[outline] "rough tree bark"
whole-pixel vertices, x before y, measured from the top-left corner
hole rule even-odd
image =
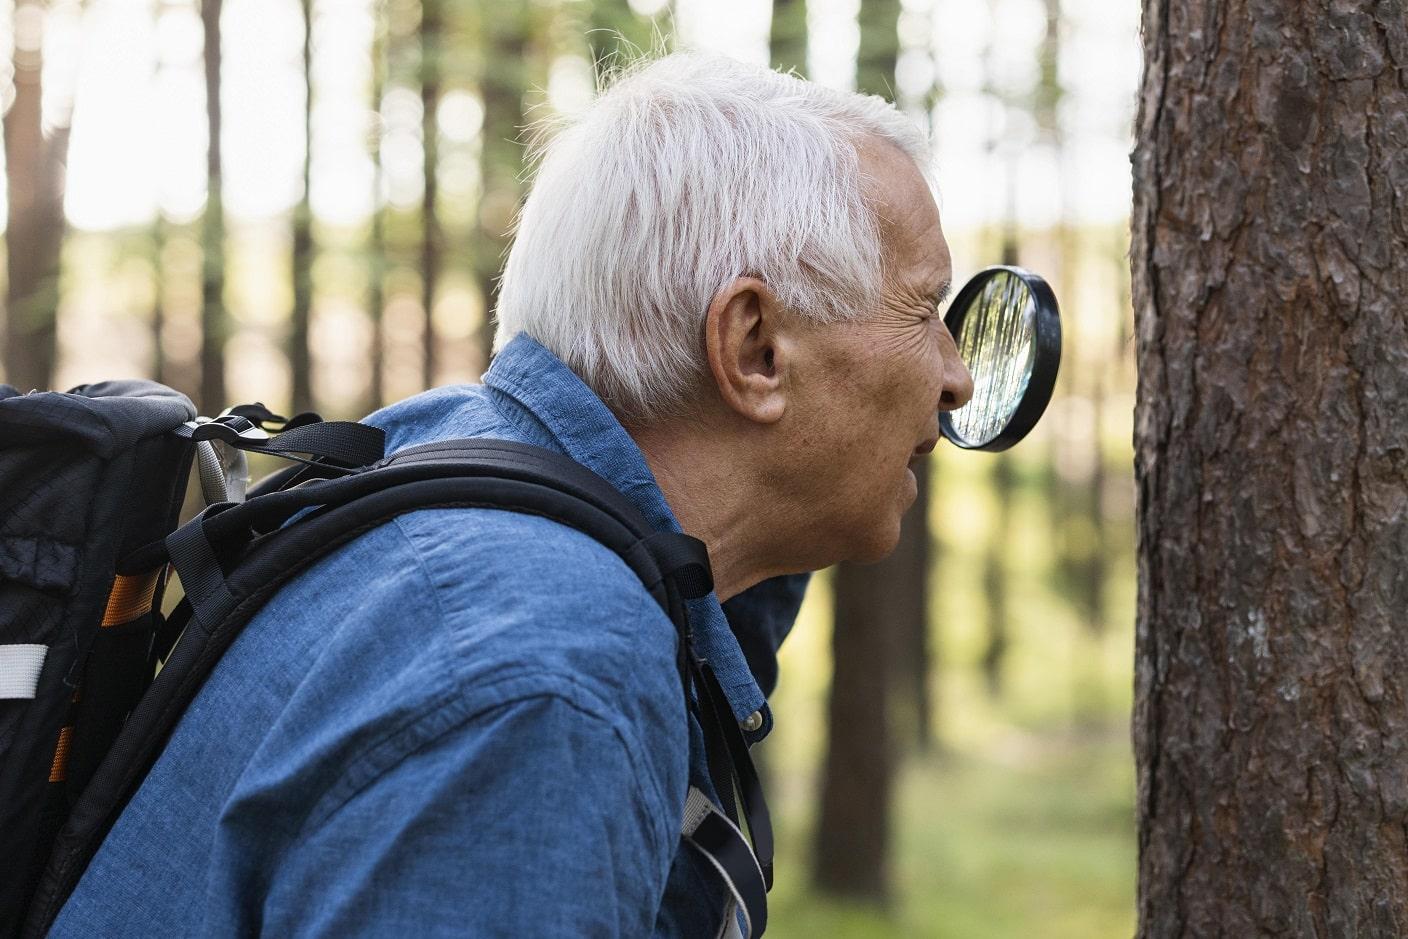
[[[57,312],[59,296],[60,255],[65,225],[63,206],[64,171],[69,133],[66,113],[58,127],[42,128],[42,45],[46,6],[36,0],[19,0],[14,11],[13,81],[15,94],[3,122],[7,172],[8,209],[6,247],[8,277],[5,331],[1,335],[6,381],[22,391],[50,389],[57,356]]]
[[[1402,0],[1371,3],[1202,0],[1144,0],[1145,69],[1138,125],[1132,258],[1139,372],[1135,438],[1139,507],[1139,594],[1134,735],[1138,771],[1140,936],[1390,936],[1408,935],[1408,648],[1402,634],[1408,591],[1408,293],[1408,10]]]
[[[924,610],[922,552],[928,541],[923,508],[917,504],[904,517],[900,545],[891,557],[875,565],[840,564],[834,569],[833,674],[828,703],[828,734],[817,826],[814,875],[817,888],[835,894],[883,900],[890,894],[889,857],[892,791],[896,757],[889,711],[892,657],[900,638],[908,632],[908,618]],[[860,11],[861,40],[857,66],[857,88],[865,92],[891,96],[898,53],[899,0],[863,0]]]
[[[221,28],[222,0],[199,0],[204,32],[204,63],[208,136],[207,159],[207,199],[202,221],[202,249],[201,376],[198,406],[200,413],[212,416],[226,405],[224,355],[228,322],[224,300],[224,235],[221,132]]]

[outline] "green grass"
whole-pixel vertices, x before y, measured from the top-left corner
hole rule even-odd
[[[780,813],[778,881],[771,900],[770,937],[958,937],[982,939],[1097,939],[1132,935],[1135,858],[1132,802],[1133,775],[1123,726],[1051,738],[1012,735],[981,752],[910,761],[901,783],[898,802],[894,874],[897,898],[888,910],[823,900],[808,890],[807,820],[803,806],[791,801]]]

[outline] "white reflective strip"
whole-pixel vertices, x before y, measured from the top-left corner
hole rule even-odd
[[[725,917],[718,934],[721,939],[751,939],[752,934],[751,921],[747,907],[738,888],[723,865],[711,854],[694,841],[693,834],[708,815],[715,814],[742,838],[742,834],[722,810],[715,806],[703,792],[696,787],[690,786],[687,796],[682,824],[682,834],[716,870],[732,895],[732,899],[726,904]],[[739,932],[739,922],[742,918],[742,933]]]
[[[747,939],[741,931],[739,923],[740,916],[738,911],[742,908],[735,899],[730,899],[725,910],[725,918],[720,931],[720,939]],[[746,913],[742,916],[746,919]]]
[[[698,787],[690,786],[685,805],[681,833],[687,837],[691,835],[714,808],[707,796]]]
[[[39,676],[49,647],[41,644],[9,644],[0,646],[0,699],[33,699],[36,695]]]

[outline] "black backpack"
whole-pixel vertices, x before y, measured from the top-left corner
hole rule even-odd
[[[684,602],[713,590],[705,546],[687,535],[653,531],[638,510],[606,481],[565,456],[515,442],[483,439],[439,441],[384,455],[384,437],[379,428],[353,422],[325,422],[311,413],[284,420],[258,404],[232,408],[213,420],[200,418],[186,396],[153,382],[125,380],[24,395],[0,384],[0,840],[7,869],[0,881],[0,938],[44,936],[117,817],[159,756],[174,726],[240,630],[279,587],[332,550],[402,513],[430,507],[490,507],[540,515],[577,529],[612,549],[627,563],[677,626],[679,666],[688,706],[703,727],[710,772],[722,808],[691,786],[681,836],[702,851],[729,887],[747,935],[760,936],[766,924],[766,891],[771,885],[772,838],[768,814],[747,745],[708,663],[694,655]],[[274,454],[295,462],[264,479],[244,496],[244,451]],[[207,507],[183,526],[179,518],[192,466],[197,466]],[[173,570],[185,593],[168,618],[162,614],[162,595]],[[740,833],[746,822],[753,848]]]

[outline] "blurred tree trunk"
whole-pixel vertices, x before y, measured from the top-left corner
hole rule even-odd
[[[313,258],[314,252],[311,201],[311,168],[313,89],[312,54],[312,38],[314,23],[313,0],[300,0],[305,26],[302,48],[302,67],[305,95],[303,122],[302,195],[294,210],[292,229],[292,250],[291,267],[293,286],[293,306],[287,346],[287,354],[291,375],[291,415],[314,409],[311,379],[310,321],[313,296]]]
[[[911,512],[916,518],[911,528],[901,530],[905,538],[896,550],[909,559],[910,572],[904,576],[918,586],[912,595],[914,607],[900,620],[905,627],[896,661],[902,677],[895,685],[901,692],[902,713],[909,717],[908,737],[920,753],[927,753],[938,741],[934,730],[936,709],[934,687],[939,677],[939,645],[931,634],[929,579],[941,564],[941,542],[934,535],[930,527],[932,461],[926,461],[921,471],[916,471],[917,497]],[[910,10],[919,27],[908,31],[920,41],[911,44],[911,52],[916,46],[928,60],[932,76],[929,86],[917,100],[908,103],[907,110],[921,112],[916,116],[927,134],[932,134],[933,112],[943,94],[933,53],[931,10]]]
[[[937,546],[928,523],[931,501],[932,459],[926,459],[915,468],[917,491],[915,503],[902,525],[901,536],[894,560],[900,567],[897,576],[900,582],[910,585],[899,601],[907,601],[897,617],[897,626],[904,631],[897,637],[895,666],[899,676],[896,685],[908,719],[908,738],[920,753],[928,752],[935,741],[933,727],[934,702],[931,686],[937,675],[937,658],[930,634],[928,579],[937,562]]]
[[[438,214],[438,109],[441,93],[441,76],[443,61],[443,17],[442,0],[421,0],[420,54],[420,70],[422,110],[423,177],[421,261],[422,307],[424,318],[422,361],[422,384],[424,388],[434,387],[436,370],[436,337],[433,312],[440,269],[443,237]]]
[[[169,382],[169,370],[162,340],[166,322],[165,291],[165,271],[164,256],[166,237],[166,226],[164,216],[159,206],[152,224],[149,241],[152,263],[152,306],[150,320],[153,347],[152,374],[155,381],[165,384]]]
[[[13,100],[3,122],[7,175],[8,209],[6,244],[8,271],[7,304],[3,347],[6,381],[22,391],[47,390],[52,386],[57,354],[57,317],[62,244],[64,233],[64,172],[69,134],[67,113],[57,127],[42,126],[42,48],[46,5],[38,0],[19,0],[14,9]]]
[[[369,143],[373,167],[373,187],[368,245],[368,286],[367,305],[370,322],[369,379],[367,412],[381,408],[385,402],[384,376],[385,350],[383,323],[386,258],[385,213],[383,202],[384,173],[381,155],[383,132],[382,105],[388,70],[390,31],[384,6],[378,3],[373,5],[374,27],[371,68],[371,99],[372,123]]]
[[[875,565],[838,564],[834,575],[833,675],[828,704],[828,736],[816,839],[815,880],[818,888],[829,893],[881,900],[888,898],[892,787],[896,759],[890,726],[889,697],[892,658],[900,637],[910,632],[909,617],[923,614],[926,603],[922,559],[914,555],[927,545],[926,509],[918,503],[904,517],[900,545],[891,557]],[[893,89],[898,50],[899,0],[863,0],[860,10],[861,41],[857,65],[857,89],[888,96]]]
[[[808,41],[806,0],[773,0],[769,39],[770,51],[770,64],[772,68],[785,71],[790,69],[803,76],[807,74]]]
[[[988,634],[981,661],[987,692],[995,698],[1000,697],[1003,691],[1003,666],[1010,643],[1009,591],[1006,562],[1012,539],[1010,504],[1013,492],[1012,465],[1008,454],[1001,453],[993,455],[992,491],[997,513],[993,528],[984,551],[982,584],[987,615]]]
[[[983,594],[986,607],[988,635],[981,661],[987,692],[994,698],[1001,697],[1004,689],[1003,666],[1011,644],[1009,605],[1010,593],[1007,562],[1013,539],[1011,503],[1014,495],[1014,470],[1010,454],[1003,452],[992,455],[992,492],[996,508],[996,517],[984,551],[983,568]],[[1010,151],[1004,155],[1003,170],[1006,180],[1004,216],[999,254],[1001,265],[1016,266],[1021,262],[1016,195],[1016,166]]]
[[[1080,491],[1051,501],[1054,510],[1072,509],[1089,522],[1072,539],[1068,513],[1064,513],[1056,529],[1064,533],[1057,542],[1075,603],[1088,630],[1097,638],[1105,633],[1104,587],[1108,576],[1108,550],[1103,509],[1103,495],[1106,477],[1102,429],[1109,360],[1100,355],[1092,357],[1100,366],[1071,369],[1071,380],[1062,383],[1067,394],[1073,389],[1091,402],[1088,431],[1092,453],[1091,470]],[[1046,26],[1038,57],[1039,77],[1033,108],[1040,139],[1054,149],[1063,180],[1066,176],[1063,151],[1065,142],[1060,120],[1060,106],[1065,93],[1060,83],[1062,0],[1045,0]],[[1062,218],[1056,242],[1064,288],[1074,287],[1075,279],[1066,268],[1075,264],[1076,246],[1065,222],[1068,200],[1062,187]],[[1080,341],[1076,323],[1069,317],[1066,323],[1069,354],[1075,360],[1083,349],[1088,355],[1095,343]],[[1062,444],[1060,433],[1051,435],[1053,450]]]
[[[493,340],[492,316],[498,292],[498,278],[522,191],[519,175],[523,162],[523,148],[518,140],[525,121],[524,98],[528,83],[528,65],[531,28],[531,10],[513,5],[495,9],[484,21],[485,67],[480,82],[485,111],[481,144],[481,177],[483,181],[475,241],[474,259],[484,310],[477,339],[483,363],[488,364]]]
[[[1061,0],[1044,0],[1046,27],[1038,54],[1038,79],[1033,102],[1033,115],[1036,120],[1038,139],[1052,147],[1057,163],[1061,210],[1055,241],[1058,281],[1052,284],[1058,297],[1067,297],[1075,282],[1075,269],[1079,252],[1077,240],[1069,224],[1068,169],[1065,163],[1065,139],[1060,120],[1059,106],[1064,93],[1059,80]],[[1062,599],[1075,605],[1073,586],[1077,577],[1071,566],[1070,525],[1071,509],[1069,487],[1058,468],[1062,465],[1065,448],[1071,445],[1064,420],[1070,409],[1066,406],[1072,380],[1059,380],[1053,392],[1052,405],[1043,419],[1049,426],[1044,475],[1044,502],[1053,536],[1056,582]],[[1065,337],[1066,377],[1078,374],[1079,370],[1069,367],[1080,346],[1075,335],[1076,325],[1068,316],[1062,324]]]
[[[1134,729],[1138,779],[1140,936],[1402,936],[1408,933],[1408,646],[1402,638],[1408,592],[1408,320],[1402,311],[1408,280],[1408,15],[1403,3],[1347,4],[1145,0],[1145,63],[1135,159],[1132,259],[1139,372],[1135,435],[1139,514],[1139,582]]]
[[[222,0],[199,0],[204,33],[204,60],[208,140],[207,155],[207,199],[202,222],[202,247],[201,378],[198,408],[201,413],[212,417],[226,406],[224,354],[228,321],[224,298],[224,237],[221,130],[221,23]]]
[[[806,75],[807,55],[806,0],[774,0],[769,35],[769,60],[772,68],[782,70],[794,69],[800,75]],[[753,750],[754,762],[766,789],[771,787],[774,776],[770,748],[761,745]]]

